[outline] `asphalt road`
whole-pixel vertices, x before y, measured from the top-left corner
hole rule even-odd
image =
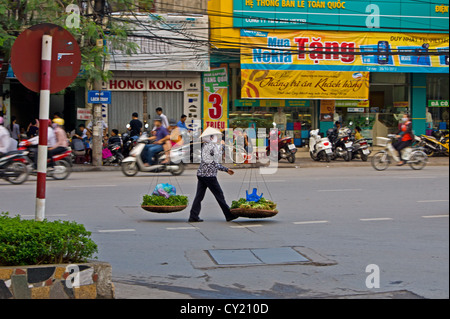
[[[430,298],[449,298],[449,166],[431,166],[421,171],[414,171],[407,167],[392,167],[384,172],[378,172],[369,167],[331,167],[281,169],[274,175],[265,176],[265,182],[257,171],[239,170],[232,177],[222,173],[219,179],[229,202],[245,195],[245,190],[255,187],[278,204],[279,214],[272,219],[256,220],[241,218],[231,223],[227,223],[213,197],[208,193],[203,203],[202,217],[206,222],[198,224],[187,223],[189,208],[183,212],[165,215],[147,213],[139,207],[143,195],[151,192],[157,183],[167,182],[176,186],[179,193],[188,195],[193,200],[196,182],[195,171],[190,170],[176,179],[168,175],[144,175],[128,178],[116,171],[75,173],[66,181],[48,180],[47,203],[47,219],[74,220],[85,225],[99,247],[98,259],[112,264],[117,298],[328,298],[362,296],[375,298],[381,293],[388,293],[391,298],[402,295]],[[235,250],[291,247],[309,259],[311,263],[216,265],[206,251],[215,249]],[[32,219],[34,214],[35,178],[17,187],[0,180],[0,210]],[[371,273],[366,271],[366,267],[372,264],[378,265],[380,288],[367,288],[366,279]]]

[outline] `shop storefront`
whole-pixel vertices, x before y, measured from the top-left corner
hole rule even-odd
[[[201,91],[200,93],[201,74],[186,72],[179,74],[168,73],[163,76],[157,77],[151,77],[151,73],[147,73],[147,77],[139,77],[140,72],[132,72],[137,77],[115,77],[108,82],[105,89],[112,92],[111,100],[112,102],[107,109],[107,115],[108,127],[112,129],[115,128],[122,132],[131,119],[132,113],[137,112],[142,122],[151,124],[156,115],[155,109],[160,106],[163,110],[163,113],[170,119],[179,120],[182,114],[188,115],[187,124],[192,124],[194,120],[199,120],[201,116]]]
[[[131,118],[132,113],[137,112],[141,121],[151,123],[156,116],[155,108],[161,107],[165,115],[170,119],[179,120],[183,113],[187,116],[186,125],[193,127],[199,127],[202,113],[202,92],[201,85],[202,73],[210,70],[209,49],[208,44],[205,40],[208,36],[208,16],[204,15],[154,14],[142,14],[123,18],[139,21],[128,40],[136,43],[138,47],[137,53],[130,56],[113,48],[109,68],[113,73],[113,78],[104,84],[104,89],[111,91],[111,104],[106,107],[107,119],[109,128],[116,128],[122,131]]]
[[[431,131],[436,130],[447,130],[450,128],[449,125],[449,79],[448,75],[444,74],[427,74],[427,97],[426,95],[427,102],[427,129]]]
[[[294,7],[286,6],[286,2],[262,2],[234,0],[232,9],[219,0],[212,0],[209,7],[214,10],[229,11],[234,18],[221,18],[216,22],[212,16],[212,26],[220,25],[219,31],[213,28],[210,40],[219,48],[218,53],[225,57],[229,48],[237,48],[241,54],[238,66],[231,67],[229,115],[230,126],[248,127],[254,125],[271,126],[275,119],[285,118],[287,132],[304,139],[308,130],[318,128],[324,133],[337,121],[361,127],[365,136],[374,139],[397,130],[399,118],[406,112],[411,113],[416,134],[425,134],[429,127],[435,129],[443,128],[448,116],[445,105],[448,101],[448,59],[448,5],[439,6],[429,3],[419,3],[409,0],[399,0],[395,3],[368,3],[364,1],[347,2],[339,11],[333,7],[334,1],[314,2],[295,2]],[[433,124],[428,124],[426,106],[433,119]],[[305,140],[297,140],[297,146]],[[327,24],[322,23],[326,16]],[[234,28],[223,29],[228,25]]]

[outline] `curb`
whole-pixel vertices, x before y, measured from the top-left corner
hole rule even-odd
[[[370,157],[368,161],[364,162],[357,160],[346,162],[339,160],[328,162],[314,162],[308,157],[298,157],[296,162],[292,164],[286,162],[280,162],[277,168],[289,168],[293,169],[306,168],[314,168],[321,167],[325,168],[336,167],[371,167]],[[121,166],[104,166],[96,167],[89,165],[74,164],[72,168],[72,172],[96,172],[103,171],[101,172],[121,171]],[[430,158],[427,166],[449,166],[449,158]],[[224,164],[233,169],[244,169],[265,167],[266,165],[258,163],[254,164],[232,164],[234,165]],[[198,170],[198,164],[187,164],[186,169],[189,170]]]

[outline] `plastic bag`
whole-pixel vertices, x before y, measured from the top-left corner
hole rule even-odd
[[[106,148],[102,150],[102,158],[105,159],[106,159],[112,156],[113,155],[109,149],[107,148]]]
[[[158,184],[155,188],[152,194],[152,195],[161,196],[168,198],[171,196],[175,196],[176,194],[176,189],[173,185],[165,183],[166,184],[162,183],[163,184]]]

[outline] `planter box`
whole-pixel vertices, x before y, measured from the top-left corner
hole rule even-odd
[[[109,263],[92,261],[88,263],[78,264],[39,265],[37,266],[22,266],[0,267],[0,299],[114,299],[114,287],[111,280],[112,274],[112,269]]]

